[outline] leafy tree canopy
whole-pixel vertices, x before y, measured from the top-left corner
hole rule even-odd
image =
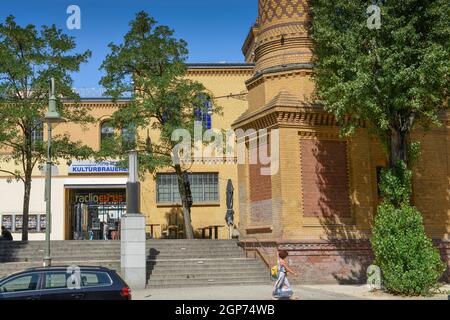
[[[23,181],[25,187],[23,215],[23,230],[22,239],[27,240],[28,215],[32,173],[37,164],[43,164],[46,160],[46,146],[43,141],[43,125],[42,121],[48,108],[49,90],[49,82],[52,76],[55,80],[57,91],[57,108],[63,118],[67,121],[84,124],[94,120],[88,114],[88,109],[80,107],[78,103],[79,97],[71,88],[72,82],[71,74],[78,71],[82,63],[86,62],[91,54],[90,50],[83,53],[72,53],[76,47],[74,39],[66,35],[54,26],[43,26],[38,30],[31,24],[24,27],[18,25],[13,16],[9,16],[0,26],[0,159],[2,163],[13,163],[16,170],[0,166],[0,172],[8,174],[13,179]],[[54,137],[52,152],[54,157],[67,159],[78,158],[87,158],[92,153],[91,149],[86,147],[80,142],[73,142],[68,135],[59,135]],[[63,100],[73,100],[72,107],[63,108]]]
[[[448,100],[450,85],[450,7],[447,0],[414,0],[378,2],[381,12],[381,28],[372,30],[367,26],[368,16],[366,9],[373,1],[355,0],[311,0],[312,19],[312,38],[314,43],[315,63],[314,76],[317,83],[317,95],[325,104],[327,110],[335,114],[347,133],[351,133],[356,127],[359,120],[364,120],[378,133],[390,148],[391,167],[399,161],[407,161],[408,135],[416,123],[426,126],[439,124],[439,113],[448,108]],[[348,115],[351,121],[345,121]]]

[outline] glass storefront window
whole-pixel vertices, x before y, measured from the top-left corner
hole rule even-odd
[[[120,219],[126,212],[126,189],[93,189],[79,190],[75,189],[70,192],[71,210],[71,226],[72,238],[75,240],[89,239],[94,240],[105,239],[104,230],[109,232],[105,235],[110,239],[117,240],[117,234],[120,229]]]

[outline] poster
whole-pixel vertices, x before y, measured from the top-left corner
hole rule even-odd
[[[37,231],[37,215],[30,215],[29,217],[28,226],[28,230],[32,232],[33,232]]]
[[[16,215],[15,218],[15,232],[19,232],[22,231],[23,219],[22,215]]]
[[[46,229],[46,216],[44,215],[40,215],[40,222],[39,220],[40,226],[40,231],[45,231]]]
[[[12,229],[12,215],[3,215],[2,218],[2,226],[3,226],[7,229],[11,231]]]

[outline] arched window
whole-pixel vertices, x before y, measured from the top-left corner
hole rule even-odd
[[[114,133],[115,131],[113,126],[110,121],[106,121],[101,124],[101,144],[102,144],[106,141],[113,138],[114,137]]]
[[[135,148],[136,146],[136,126],[133,124],[131,124],[126,127],[122,128],[121,131],[122,144],[123,148],[127,150],[131,150]]]
[[[202,122],[204,130],[205,129],[211,129],[212,127],[212,114],[213,106],[211,97],[205,94],[202,94],[198,96],[198,102],[197,106],[194,111],[194,116],[196,121],[198,121]]]

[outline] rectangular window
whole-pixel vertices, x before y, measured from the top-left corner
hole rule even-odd
[[[51,273],[45,275],[45,289],[62,289],[67,288],[67,276],[69,276],[65,273]]]
[[[218,173],[193,173],[188,175],[194,204],[199,203],[214,203],[219,201]],[[181,201],[178,186],[177,176],[174,174],[157,174],[157,204],[179,204]]]
[[[108,286],[112,285],[112,281],[108,274],[103,272],[98,272],[94,273],[88,272],[84,272],[82,273],[81,274],[81,278],[83,287],[91,287]]]
[[[20,276],[18,277],[8,281],[1,286],[0,288],[0,292],[14,292],[33,291],[37,289],[37,287],[39,279],[39,275],[37,274],[34,274],[30,275]]]

